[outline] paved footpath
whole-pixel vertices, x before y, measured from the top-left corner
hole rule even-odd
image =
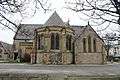
[[[79,75],[120,75],[120,63],[112,63],[112,64],[110,63],[106,65],[49,65],[33,64],[7,64],[7,63],[5,64],[1,63],[0,66],[0,71],[1,75],[3,72],[3,74],[8,73],[32,73],[30,74],[34,73],[38,73],[40,74],[44,73],[45,74],[49,73],[53,73],[57,74],[55,73],[67,74],[74,75],[72,74]]]

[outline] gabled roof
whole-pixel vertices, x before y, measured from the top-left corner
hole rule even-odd
[[[16,33],[14,37],[14,40],[18,40],[16,39],[21,40],[29,40],[34,39],[34,30],[40,27],[51,26],[66,26],[66,23],[64,23],[57,13],[56,14],[56,10],[46,22],[43,26],[43,24],[21,24],[19,25]],[[83,26],[73,25],[69,25],[74,28],[72,29],[75,30],[75,34],[77,35],[81,33],[83,29],[82,30]]]
[[[85,32],[86,28],[90,27],[90,28],[96,35],[103,43],[104,41],[103,40],[96,32],[89,24],[89,22],[87,26],[84,26],[84,28],[82,28],[79,34],[78,32],[76,35],[77,38],[76,39],[80,38],[83,33]],[[78,28],[77,27],[78,31],[81,29]],[[77,31],[77,30],[76,29],[76,31]],[[77,34],[78,34],[78,35],[77,36]]]
[[[19,39],[22,40],[30,40],[34,39],[34,30],[40,27],[55,26],[66,26],[66,25],[59,16],[56,12],[56,10],[46,22],[43,26],[43,24],[20,24],[16,33],[14,37],[15,40]],[[71,25],[70,25],[75,32],[75,36],[78,37],[80,37],[83,32],[84,32],[87,26]],[[90,26],[97,35],[100,39],[100,37],[99,36],[89,24],[88,26]]]
[[[20,24],[16,33],[14,37],[14,40],[18,40],[16,39],[21,40],[33,40],[34,38],[34,30],[40,27],[44,27],[43,26],[42,24]],[[75,29],[75,36],[76,36],[80,35],[83,31],[85,27],[85,26],[74,25],[70,25],[73,29],[74,31]]]
[[[20,24],[16,33],[14,37],[14,39],[22,39],[20,40],[25,39],[29,39],[27,40],[31,39],[34,39],[34,30],[39,27],[44,26],[41,24]]]
[[[9,54],[13,52],[11,51],[12,45],[1,41],[0,41],[0,45],[1,44],[5,51],[5,53],[9,53]]]
[[[44,27],[43,26],[42,24],[22,24],[17,28],[19,28],[16,33],[14,37],[15,40],[18,40],[16,39],[21,40],[33,40],[34,38],[34,30],[40,27]],[[101,37],[96,33],[96,31],[89,25],[85,26],[75,25],[70,25],[75,32],[75,35],[78,39],[80,37],[83,32],[84,32],[87,27],[91,27],[91,28],[102,41]],[[22,32],[23,30],[23,34]]]
[[[46,22],[44,25],[45,26],[65,26],[65,24],[56,12],[56,10]]]

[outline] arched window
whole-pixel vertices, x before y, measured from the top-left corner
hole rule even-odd
[[[56,48],[54,47],[55,43],[55,36],[53,32],[51,35],[51,49],[52,49]]]
[[[88,36],[88,52],[91,52],[91,38],[92,37]]]
[[[44,34],[40,34],[38,37],[38,49],[44,49]]]
[[[59,49],[59,34],[57,32],[56,37],[56,49]]]
[[[57,33],[52,33],[51,36],[51,49],[59,49],[59,34]]]
[[[86,40],[87,39],[83,38],[83,52],[86,52]]]
[[[71,50],[72,44],[72,36],[70,34],[69,39],[69,50]]]
[[[94,52],[97,52],[96,47],[96,39],[94,37],[93,44],[93,48]]]
[[[71,35],[67,35],[66,38],[66,48],[67,50],[71,50],[72,48],[72,36]]]
[[[68,45],[69,41],[69,35],[67,35],[66,38],[66,49],[69,50],[69,43]]]

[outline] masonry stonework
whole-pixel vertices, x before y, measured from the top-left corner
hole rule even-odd
[[[73,52],[66,49],[66,38],[67,34],[72,35],[73,38],[74,36],[74,30],[72,30],[72,29],[61,26],[57,26],[53,27],[54,26],[50,26],[48,27],[47,25],[47,29],[44,27],[36,29],[36,34],[37,34],[35,38],[34,45],[35,43],[34,48],[36,48],[34,54],[36,53],[37,57],[36,56],[37,60],[36,58],[36,63],[47,64],[71,64],[72,62],[72,56]],[[59,49],[51,49],[51,46],[54,44],[51,44],[51,37],[52,33],[58,33],[59,35],[59,44],[58,42],[59,46]],[[39,35],[40,35],[43,34],[45,35],[44,40],[44,49],[39,49]],[[73,39],[72,42],[73,44]]]
[[[93,63],[94,64],[105,64],[105,58],[106,60],[105,53],[104,42],[100,38],[95,32],[92,28],[92,27],[89,26],[91,25],[88,25],[85,30],[80,37],[78,37],[77,41],[76,39],[75,48],[75,52],[76,60],[76,64],[87,64],[85,63],[89,64]],[[85,48],[86,51],[84,51],[84,47],[82,46],[86,45]],[[84,44],[83,39],[85,39],[86,40]],[[90,35],[90,39],[89,41],[89,37]],[[96,46],[96,50],[94,50],[95,48]],[[95,43],[94,41],[95,39]],[[92,50],[89,50],[90,49]]]
[[[13,50],[17,52],[18,49],[18,56],[18,58],[20,54],[23,55],[27,52],[31,57],[31,63],[46,64],[53,64],[57,65],[66,64],[105,64],[106,62],[106,53],[103,40],[102,40],[92,27],[88,24],[87,26],[71,25],[69,24],[69,20],[67,23],[63,22],[56,12],[54,12],[48,20],[47,20],[45,24],[22,24],[18,27],[22,30],[23,30],[30,34],[27,36],[23,34],[18,30],[19,31],[15,34],[14,41],[15,49]],[[21,52],[19,52],[20,49]]]

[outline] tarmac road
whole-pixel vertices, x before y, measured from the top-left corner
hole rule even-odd
[[[0,73],[59,73],[70,74],[85,75],[120,75],[120,63],[116,63],[104,65],[49,65],[33,64],[13,64],[7,63],[9,64],[5,63],[6,64],[1,63],[0,66]]]

